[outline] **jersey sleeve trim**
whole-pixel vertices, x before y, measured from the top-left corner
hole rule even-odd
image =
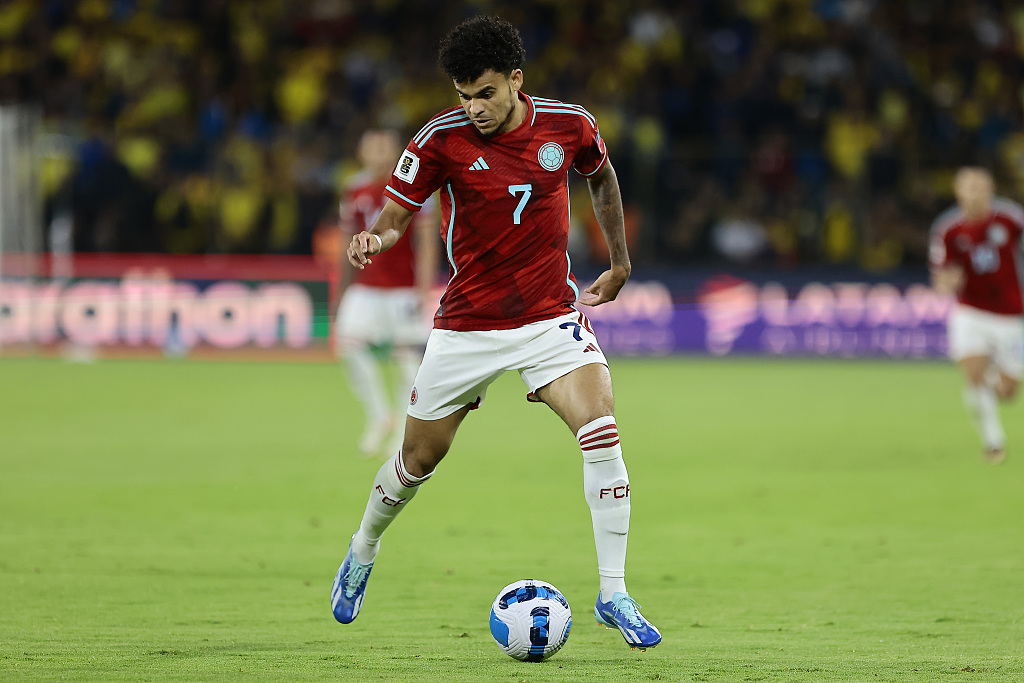
[[[390,198],[406,208],[413,211],[417,211],[423,207],[423,203],[416,202],[406,197],[389,185],[385,189],[385,193],[390,193],[391,197]]]
[[[593,171],[588,173],[582,173],[577,169],[578,174],[584,177],[590,177],[594,175],[603,168],[606,163],[608,159],[608,155],[607,150],[597,168]]]

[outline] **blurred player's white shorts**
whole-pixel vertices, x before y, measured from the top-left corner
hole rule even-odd
[[[470,331],[432,330],[410,399],[408,415],[424,420],[436,420],[447,416],[468,405],[476,407],[481,403],[490,384],[506,371],[517,370],[532,396],[534,391],[580,367],[594,363],[608,365],[588,319],[582,312],[573,312],[553,319],[532,323],[510,330]]]
[[[1008,376],[1019,379],[1024,375],[1024,319],[1018,316],[996,314],[969,306],[958,304],[953,307],[948,320],[949,356],[956,361],[975,356],[989,356],[1001,371]]]
[[[415,288],[383,288],[352,284],[346,291],[340,304],[336,322],[338,336],[342,339],[352,339],[373,344],[405,346],[422,346],[426,341],[430,331],[430,323],[421,310],[421,301]]]

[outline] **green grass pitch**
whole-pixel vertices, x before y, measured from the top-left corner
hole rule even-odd
[[[632,593],[664,634],[664,644],[641,655],[592,619],[597,582],[591,525],[581,489],[581,459],[572,434],[545,407],[526,403],[519,378],[508,374],[492,387],[482,409],[470,415],[440,470],[385,536],[361,616],[350,626],[335,624],[329,610],[329,589],[379,464],[353,454],[362,418],[338,368],[330,365],[115,361],[73,366],[57,360],[0,359],[0,680],[644,681],[1024,681],[1024,406],[1004,408],[1011,457],[999,468],[985,465],[963,407],[957,371],[947,364],[684,359],[612,361],[618,419],[634,494],[627,572]],[[548,662],[524,665],[501,654],[488,633],[488,607],[501,586],[520,578],[546,579],[564,591],[576,616],[567,646]]]

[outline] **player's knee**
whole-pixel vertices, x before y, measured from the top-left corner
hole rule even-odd
[[[339,337],[337,343],[337,352],[340,357],[347,357],[369,347],[364,341],[348,337]]]
[[[998,397],[1003,401],[1010,401],[1015,399],[1019,391],[1020,382],[1013,380],[1008,380],[1004,377],[999,386]]]
[[[614,424],[614,401],[610,393],[606,395],[598,394],[587,396],[585,400],[579,400],[567,406],[563,406],[556,410],[571,428],[576,430],[578,438],[582,428],[591,425],[607,422]]]
[[[966,373],[965,376],[966,383],[973,389],[980,389],[986,386],[988,383],[983,373]]]
[[[450,442],[446,444],[432,443],[426,443],[421,440],[412,439],[407,433],[402,450],[403,462],[408,472],[415,477],[423,477],[433,472],[436,467],[445,456],[450,448]]]

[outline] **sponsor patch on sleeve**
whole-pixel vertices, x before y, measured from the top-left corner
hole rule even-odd
[[[404,151],[394,172],[394,176],[407,183],[412,183],[416,176],[420,164],[420,160],[415,154],[410,151]]]

